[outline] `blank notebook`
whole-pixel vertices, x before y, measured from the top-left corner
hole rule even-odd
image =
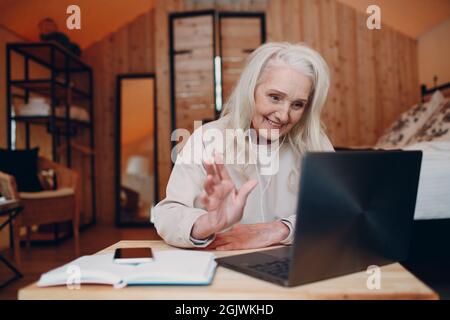
[[[37,284],[38,287],[54,286],[58,285],[91,284],[109,284],[119,288],[128,285],[158,285],[162,284],[175,285],[206,285],[211,283],[217,263],[215,261],[215,256],[209,252],[178,250],[168,250],[164,251],[154,251],[154,261],[133,265],[116,264],[113,260],[113,253],[84,256],[77,259],[63,266],[42,274]]]

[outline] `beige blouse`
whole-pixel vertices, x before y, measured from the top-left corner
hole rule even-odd
[[[215,121],[205,124],[191,135],[177,158],[169,179],[166,191],[166,198],[157,204],[152,213],[152,220],[160,236],[170,245],[187,248],[192,247],[205,247],[214,240],[214,236],[205,240],[194,239],[190,236],[192,227],[199,216],[206,213],[205,209],[195,200],[203,191],[203,184],[206,177],[206,172],[200,161],[186,161],[187,150],[196,150],[194,156],[201,157],[207,151],[204,143],[205,135],[210,129],[217,129],[224,132],[228,124],[228,117],[224,117]],[[244,210],[243,217],[240,223],[249,224],[279,220],[285,223],[289,228],[290,232],[287,238],[283,240],[282,244],[291,244],[293,240],[297,205],[298,185],[299,181],[294,181],[294,188],[288,186],[289,175],[293,167],[300,168],[300,162],[296,161],[291,147],[286,143],[278,150],[279,164],[277,172],[273,175],[261,174],[261,167],[255,164],[248,165],[244,170],[242,165],[232,164],[225,164],[229,174],[237,188],[250,179],[255,179],[259,182],[249,195]],[[327,137],[323,136],[324,151],[334,151],[333,147]]]

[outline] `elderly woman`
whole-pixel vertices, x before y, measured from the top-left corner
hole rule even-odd
[[[307,151],[332,151],[333,147],[321,127],[320,115],[329,89],[329,74],[327,65],[319,53],[305,46],[286,43],[269,43],[261,46],[251,54],[236,86],[225,106],[220,118],[195,130],[183,148],[174,166],[167,187],[166,198],[158,204],[153,212],[153,221],[160,236],[169,244],[179,247],[206,247],[219,250],[250,249],[292,243],[294,233],[301,157]],[[204,154],[207,131],[224,132],[229,129],[256,132],[256,139],[251,139],[252,135],[246,135],[244,140],[236,139],[225,142],[223,150],[215,150],[212,160],[202,159],[201,163],[185,161],[187,152],[194,149]],[[276,170],[270,174],[261,174],[262,165],[258,156],[255,161],[222,161],[227,154],[237,150],[236,154],[254,160],[250,155],[262,144],[279,146],[269,154],[279,162]]]

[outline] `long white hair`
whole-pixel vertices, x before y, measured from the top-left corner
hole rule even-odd
[[[328,66],[320,54],[316,51],[303,44],[294,44],[283,42],[274,42],[264,44],[258,48],[248,57],[246,65],[239,79],[223,109],[220,116],[230,116],[230,126],[234,129],[242,129],[245,133],[250,128],[255,109],[255,90],[260,83],[265,70],[278,63],[283,62],[311,79],[312,87],[305,110],[300,120],[288,133],[286,139],[298,158],[307,151],[320,151],[325,150],[323,135],[325,135],[320,117],[328,92],[330,80]],[[245,145],[237,145],[238,149],[245,150]],[[293,171],[298,174],[298,169],[295,164]]]

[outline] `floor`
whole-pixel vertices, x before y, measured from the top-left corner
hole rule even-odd
[[[24,277],[8,285],[6,288],[0,289],[0,300],[6,300],[17,299],[17,293],[19,289],[37,280],[42,273],[68,262],[76,258],[74,252],[72,238],[61,242],[59,245],[40,244],[32,245],[30,249],[22,248],[21,252],[22,262],[21,270],[24,275]],[[147,239],[149,240],[160,239],[156,232],[153,228],[123,228],[119,229],[114,227],[100,226],[95,226],[84,230],[81,234],[80,240],[81,254],[84,255],[94,253],[121,240],[140,240]],[[450,299],[450,263],[445,263],[422,264],[406,265],[408,269],[440,295],[441,299]],[[0,266],[0,282],[7,278],[11,273],[4,266]],[[8,250],[2,253],[7,257],[11,259],[12,253]]]
[[[17,293],[19,289],[33,282],[37,281],[41,274],[51,269],[66,263],[76,258],[72,239],[67,239],[57,245],[43,244],[33,244],[29,250],[24,247],[21,250],[21,256],[22,262],[21,271],[24,277],[11,283],[6,287],[0,290],[0,300],[6,300],[17,299]],[[80,243],[81,255],[92,254],[121,240],[151,240],[160,239],[156,232],[153,228],[119,228],[103,226],[93,226],[81,232]],[[0,283],[7,279],[12,273],[0,263]],[[13,254],[8,250],[2,253],[12,261]]]

